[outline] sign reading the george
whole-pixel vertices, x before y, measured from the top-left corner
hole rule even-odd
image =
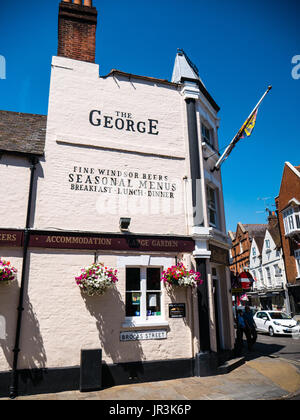
[[[114,116],[102,115],[102,110],[91,110],[89,116],[89,121],[92,126],[105,128],[107,129],[124,130],[128,132],[135,132],[144,134],[155,135],[159,135],[158,126],[158,120],[152,119],[147,119],[147,121],[134,121],[132,114],[127,112],[115,111]]]
[[[165,330],[153,330],[151,331],[133,331],[121,332],[120,335],[120,341],[133,341],[152,340],[158,340],[167,339],[167,331]]]

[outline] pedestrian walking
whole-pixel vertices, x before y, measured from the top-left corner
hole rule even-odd
[[[253,314],[250,307],[246,305],[245,310],[243,317],[245,325],[246,334],[248,346],[249,351],[251,351],[253,347],[256,342],[257,338],[256,326],[255,322],[253,318]]]
[[[238,309],[237,314],[237,353],[240,354],[242,350],[243,346],[243,338],[244,332],[247,338],[247,333],[246,324],[243,315],[243,311]],[[247,341],[248,343],[248,338]]]

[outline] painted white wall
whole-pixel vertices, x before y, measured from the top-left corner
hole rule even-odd
[[[249,266],[251,274],[257,278],[257,283],[255,283],[254,288],[258,290],[265,288],[274,289],[284,287],[286,287],[286,280],[282,250],[277,250],[276,245],[269,231],[266,230],[262,252],[260,253],[257,245],[254,238],[253,239],[250,252],[250,264]],[[275,264],[281,269],[281,276],[279,277],[275,275]],[[268,281],[266,268],[270,269],[271,278],[271,282]],[[260,281],[259,270],[262,270],[263,274],[263,283]],[[253,256],[253,248],[257,249],[256,250],[256,257]],[[265,242],[269,240],[270,246],[268,249]]]
[[[30,174],[29,163],[27,159],[25,158],[4,154],[0,160],[0,185],[2,193],[0,203],[0,228],[24,228],[26,222]]]
[[[267,229],[266,231],[262,253],[262,265],[266,274],[266,268],[269,268],[271,275],[271,281],[270,285],[267,281],[267,287],[273,288],[280,287],[283,285],[285,286],[286,282],[284,270],[284,264],[282,256],[282,252],[276,250],[276,245],[271,235]],[[282,277],[275,277],[275,265],[278,265],[282,273]],[[267,248],[266,241],[269,241],[270,245],[270,248]]]
[[[189,170],[184,133],[184,117],[185,105],[177,88],[117,75],[105,79],[99,78],[97,65],[78,62],[60,57],[54,57],[52,65],[45,161],[43,165],[44,178],[40,180],[37,195],[38,207],[36,212],[35,227],[46,229],[50,227],[59,229],[80,230],[111,232],[119,231],[119,217],[132,217],[130,229],[134,233],[187,234],[187,226],[185,206],[184,178]],[[127,187],[130,173],[132,190],[137,191],[142,182],[144,195],[131,196],[129,202],[124,195],[118,195],[116,187],[109,191],[96,192],[71,190],[70,173],[76,179],[80,169],[86,168],[93,172],[88,180],[86,175],[79,179],[84,185],[95,185],[95,178],[99,170],[110,170],[119,171],[118,181],[124,182]],[[157,120],[156,135],[108,128],[103,127],[104,115],[117,118],[116,112],[130,113],[135,124],[140,121]],[[173,192],[174,198],[150,197],[146,194],[157,192],[159,180],[163,185],[163,192]],[[90,125],[89,116],[91,110],[101,110],[101,127]]]

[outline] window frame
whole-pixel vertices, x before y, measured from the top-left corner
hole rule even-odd
[[[143,325],[150,324],[161,323],[165,321],[165,317],[164,304],[162,283],[160,280],[160,289],[158,290],[147,289],[147,268],[151,269],[155,268],[160,270],[160,278],[161,278],[163,267],[154,265],[147,266],[133,265],[126,265],[125,268],[125,324],[136,324],[134,325],[143,324]],[[127,293],[136,291],[127,290],[126,283],[127,268],[136,268],[140,269],[140,290],[136,292],[140,293],[140,316],[127,316],[126,309]],[[147,294],[152,292],[160,294],[160,303],[161,315],[152,316],[147,315]]]
[[[300,250],[296,250],[295,252],[294,250],[294,255],[295,259],[297,272],[298,276],[297,278],[299,278],[300,276]]]
[[[201,122],[201,136],[203,141],[211,147],[214,148],[214,138],[213,129],[205,122]],[[207,136],[208,133],[208,138]]]
[[[210,226],[215,228],[218,229],[219,227],[219,221],[218,200],[218,189],[213,187],[209,184],[206,184],[206,197],[207,203],[208,221]],[[213,212],[214,214],[215,223],[211,222],[210,212]],[[213,191],[213,200],[211,200],[210,190],[212,193]],[[213,207],[211,204],[213,201]]]
[[[265,267],[266,275],[267,285],[268,287],[272,287],[272,279],[270,267]]]
[[[285,233],[286,236],[298,231],[300,231],[300,206],[292,206],[285,209],[282,213],[283,221],[284,225]]]

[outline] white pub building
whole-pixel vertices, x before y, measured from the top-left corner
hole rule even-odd
[[[18,269],[17,282],[0,282],[0,396],[53,392],[76,389],[86,390],[128,383],[213,374],[234,348],[234,336],[228,251],[221,178],[220,171],[210,172],[218,158],[219,108],[200,79],[198,71],[183,51],[178,51],[171,82],[112,70],[107,76],[99,75],[99,65],[95,63],[95,37],[98,13],[89,0],[64,0],[59,5],[58,55],[52,58],[48,116],[42,116],[0,111],[0,178],[2,191],[0,205],[0,258]],[[87,296],[82,293],[75,281],[81,270],[97,261],[118,271],[118,282],[102,296]],[[162,272],[178,263],[200,272],[203,283],[196,288],[182,287],[166,288],[161,280]]]

